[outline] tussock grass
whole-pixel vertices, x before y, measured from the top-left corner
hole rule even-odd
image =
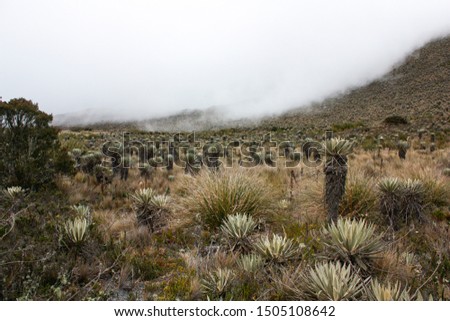
[[[339,212],[340,216],[349,217],[362,217],[366,216],[373,211],[377,201],[377,196],[375,192],[375,183],[373,179],[367,177],[360,172],[353,172],[348,176],[345,193],[340,203]]]
[[[251,216],[258,216],[267,213],[270,204],[269,191],[265,186],[265,182],[259,177],[251,172],[247,172],[243,169],[241,170],[232,170],[221,172],[216,174],[205,171],[191,180],[190,188],[191,192],[183,201],[183,205],[186,210],[193,214],[198,214],[202,224],[212,229],[218,228],[227,216],[236,213],[245,213]]]

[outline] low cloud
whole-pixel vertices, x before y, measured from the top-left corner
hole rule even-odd
[[[257,1],[209,0],[119,1],[44,1],[7,0],[0,2],[0,96],[7,100],[16,97],[25,97],[38,102],[43,110],[56,114],[78,113],[87,121],[127,120],[166,116],[188,109],[205,109],[213,107],[226,119],[271,115],[308,104],[352,87],[362,85],[386,73],[415,49],[433,39],[450,33],[450,2],[433,0],[423,1],[358,1],[354,0],[334,1]]]

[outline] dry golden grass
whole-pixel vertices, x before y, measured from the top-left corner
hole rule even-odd
[[[117,178],[102,190],[92,177],[79,173],[72,179],[60,178],[58,185],[68,196],[71,204],[87,204],[92,208],[95,225],[94,229],[103,244],[115,244],[126,254],[127,259],[119,266],[117,279],[120,287],[128,287],[130,282],[140,283],[135,261],[144,261],[162,249],[166,249],[170,258],[176,261],[175,266],[195,273],[189,277],[190,294],[192,299],[204,299],[200,281],[203,274],[218,268],[227,268],[235,270],[237,255],[221,247],[221,234],[201,224],[197,218],[199,197],[198,191],[208,192],[207,180],[220,182],[221,178],[242,175],[246,181],[259,187],[265,194],[254,217],[264,218],[259,225],[255,236],[270,232],[288,233],[290,237],[298,238],[315,246],[307,260],[301,263],[306,266],[316,261],[323,252],[315,231],[326,225],[326,211],[323,200],[324,184],[323,166],[309,167],[303,165],[293,169],[294,175],[291,179],[291,169],[260,166],[251,169],[238,167],[221,169],[219,174],[213,177],[204,167],[198,176],[185,175],[183,168],[176,167],[169,173],[163,169],[157,169],[152,178],[147,181],[140,177],[138,168],[130,169],[128,181],[124,182]],[[374,275],[384,281],[400,281],[417,287],[429,277],[438,260],[450,257],[448,242],[450,236],[447,221],[436,221],[430,214],[427,222],[412,224],[400,231],[393,232],[377,218],[379,214],[377,182],[384,177],[397,177],[403,179],[420,179],[428,191],[427,202],[431,204],[427,209],[447,209],[450,196],[450,178],[442,173],[449,165],[449,150],[439,150],[432,154],[409,150],[405,160],[400,160],[396,150],[383,149],[380,153],[357,150],[349,159],[349,168],[347,180],[347,189],[340,214],[355,218],[365,217],[379,224],[378,229],[380,233],[388,231],[385,237],[388,247],[375,261]],[[170,198],[169,208],[170,216],[164,229],[152,235],[147,227],[138,225],[128,196],[141,188],[152,188],[159,194],[168,194]],[[155,280],[145,282],[150,289],[145,295],[153,299],[157,288],[164,288],[169,280],[177,277],[176,269],[171,265]],[[84,279],[83,275],[89,275],[89,271],[80,265],[77,279]],[[266,291],[258,297],[270,298],[272,292]],[[448,285],[442,284],[442,293],[449,293]],[[290,271],[296,268],[292,264],[285,267]],[[431,255],[433,263],[425,261]]]
[[[375,270],[387,280],[392,281],[400,281],[404,283],[410,283],[414,278],[419,276],[420,270],[420,265],[416,265],[409,261],[404,260],[406,256],[413,253],[405,252],[399,252],[399,248],[392,247],[382,253],[375,261]]]

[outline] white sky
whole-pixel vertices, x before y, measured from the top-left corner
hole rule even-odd
[[[110,113],[128,118],[166,115],[187,108],[195,109],[221,105],[228,117],[240,117],[276,113],[304,105],[351,86],[361,85],[385,73],[414,49],[434,38],[450,34],[450,1],[365,0],[273,0],[177,0],[78,1],[50,0],[0,0],[0,94],[5,101],[15,97],[25,97],[39,103],[41,109],[56,114],[94,109],[98,113]]]

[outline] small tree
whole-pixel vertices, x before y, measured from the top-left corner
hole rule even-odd
[[[38,188],[51,182],[57,172],[70,172],[73,168],[73,164],[67,152],[61,149],[58,139],[58,130],[50,125],[53,116],[40,111],[37,104],[23,98],[13,99],[8,102],[0,102],[0,185],[5,186],[21,186],[25,188]]]

